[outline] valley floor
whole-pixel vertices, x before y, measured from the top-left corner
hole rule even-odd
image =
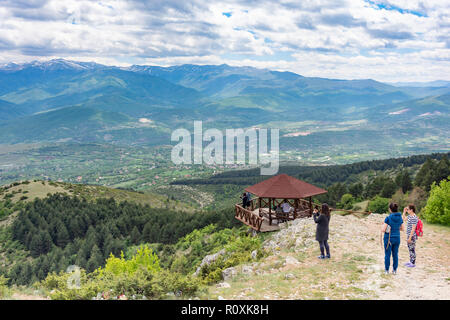
[[[384,254],[380,242],[380,227],[386,215],[374,215],[364,218],[334,215],[330,223],[330,243],[332,258],[328,260],[316,259],[320,252],[315,237],[315,224],[312,219],[303,219],[292,222],[290,226],[269,236],[264,245],[273,253],[259,262],[236,268],[236,276],[211,288],[203,298],[236,299],[360,299],[406,300],[415,299],[427,300],[450,299],[450,228],[425,224],[424,229],[424,237],[419,239],[416,249],[417,257],[417,266],[411,270],[403,265],[410,260],[404,233],[399,253],[399,266],[397,275],[384,275]]]

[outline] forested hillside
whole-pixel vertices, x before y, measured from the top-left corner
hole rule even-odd
[[[43,280],[49,272],[65,270],[69,265],[75,264],[91,272],[103,264],[106,258],[112,253],[116,255],[130,247],[142,243],[159,243],[168,244],[177,242],[179,238],[194,230],[199,229],[213,223],[222,228],[237,225],[229,211],[190,214],[161,209],[157,209],[129,202],[118,203],[113,199],[98,199],[92,202],[77,198],[56,194],[44,199],[38,199],[28,204],[20,212],[9,229],[2,229],[2,250],[6,255],[5,264],[1,270],[14,284],[30,284],[37,280]],[[28,252],[32,259],[17,259],[17,253],[12,249],[19,250],[26,257]]]
[[[201,294],[198,290],[223,279],[224,270],[262,257],[268,253],[260,248],[266,236],[251,237],[234,217],[233,203],[237,202],[238,196],[245,186],[265,178],[256,175],[256,170],[226,172],[204,180],[185,180],[194,187],[208,186],[209,191],[216,191],[215,200],[230,197],[221,210],[211,207],[195,212],[178,210],[169,203],[159,207],[149,206],[144,194],[101,187],[37,181],[12,184],[1,189],[3,200],[0,204],[4,216],[0,222],[0,281],[11,287],[19,286],[39,288],[51,292],[54,299],[83,299],[96,297],[98,293],[110,290],[118,295],[122,292],[161,299],[167,294],[183,292],[182,296]],[[388,202],[395,201],[402,207],[412,202],[416,205],[419,215],[424,221],[446,225],[450,224],[448,213],[448,178],[450,174],[450,163],[446,154],[434,154],[430,156],[420,156],[364,162],[332,167],[283,167],[281,171],[325,187],[329,193],[314,198],[314,202],[327,202],[333,207],[382,213],[387,211]],[[68,266],[79,266],[85,287],[75,291],[66,287]],[[33,198],[29,192],[39,185],[46,186],[48,194]],[[220,189],[228,186],[231,193],[220,193]]]

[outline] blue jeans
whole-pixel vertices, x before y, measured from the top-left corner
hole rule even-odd
[[[393,261],[393,270],[396,271],[398,266],[398,253],[400,242],[400,237],[391,237],[389,241],[389,246],[388,243],[389,235],[385,235],[384,238],[385,260],[385,270],[388,271],[390,266],[390,258],[392,253]]]

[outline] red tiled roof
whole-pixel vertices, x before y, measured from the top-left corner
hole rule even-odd
[[[285,174],[281,174],[271,178],[254,185],[246,188],[245,190],[259,197],[276,198],[289,198],[293,199],[298,198],[304,198],[325,193],[328,191],[322,189],[298,179],[292,177]]]

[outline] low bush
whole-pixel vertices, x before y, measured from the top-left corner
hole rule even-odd
[[[73,274],[65,272],[55,273],[51,273],[42,281],[36,284],[36,286],[49,291],[51,299],[64,300],[107,299],[118,299],[122,298],[133,299],[140,299],[144,298],[159,299],[164,298],[167,294],[179,297],[189,297],[195,294],[199,288],[201,284],[198,280],[192,277],[168,271],[160,268],[158,257],[153,253],[151,249],[145,246],[141,246],[137,251],[136,255],[127,260],[122,253],[120,258],[111,255],[107,260],[104,268],[99,268],[91,273],[86,273],[85,269],[80,269],[79,276],[79,287],[74,287],[69,285]]]
[[[1,275],[0,276],[0,299],[3,299],[9,295],[9,289],[7,285],[8,279]]]
[[[388,198],[385,198],[378,196],[377,195],[374,199],[369,201],[368,210],[368,211],[376,213],[384,213],[388,212],[389,200]]]
[[[423,216],[425,220],[431,223],[436,223],[445,225],[450,226],[450,183],[448,179],[444,179],[438,185],[435,183],[432,184],[429,197],[425,207],[423,210]]]

